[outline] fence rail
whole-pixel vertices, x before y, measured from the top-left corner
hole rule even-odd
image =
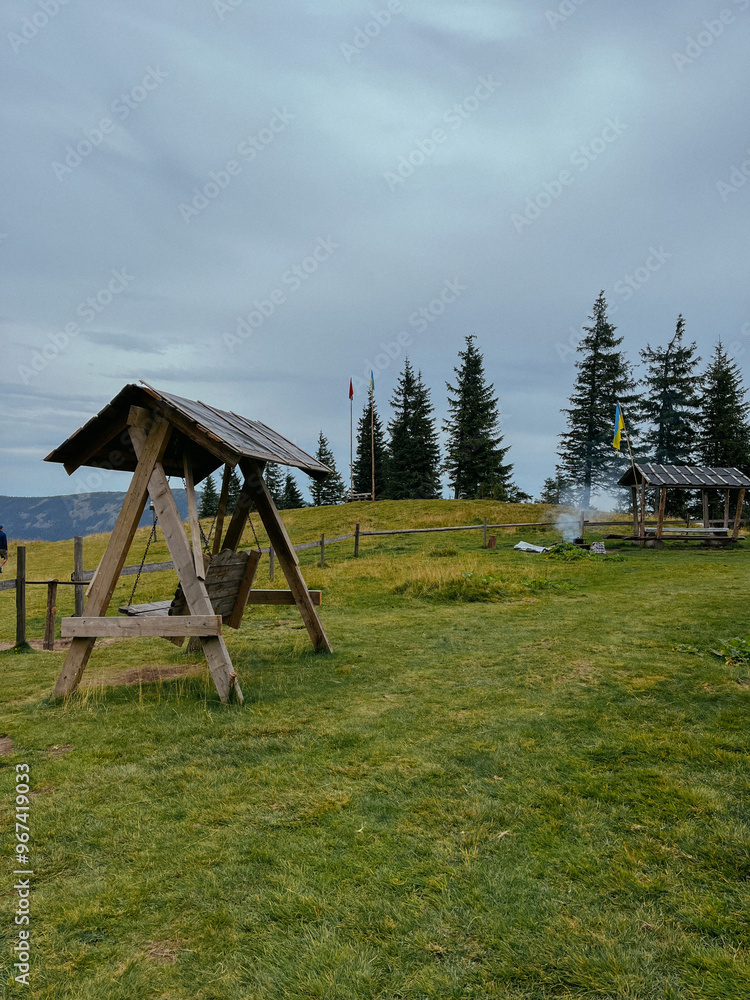
[[[73,586],[75,590],[75,617],[82,617],[84,606],[84,584],[94,579],[95,571],[83,571],[83,538],[79,536],[75,538],[74,561],[75,568],[69,581],[47,580],[42,581],[28,580],[26,576],[26,546],[17,546],[17,579],[0,581],[0,592],[16,590],[16,646],[26,643],[26,587],[30,585],[47,585],[48,593],[44,648],[53,649],[54,622],[58,586]],[[399,535],[481,530],[483,534],[482,546],[486,548],[495,541],[487,536],[489,530],[537,528],[560,531],[556,521],[491,524],[485,519],[481,523],[469,525],[379,530],[361,530],[360,523],[356,524],[354,533],[327,538],[322,534],[319,540],[295,545],[293,549],[297,552],[314,549],[320,549],[320,565],[325,566],[325,547],[332,544],[354,540],[354,558],[359,556],[360,538]],[[576,526],[582,535],[585,528],[593,529],[612,527],[628,528],[629,520],[607,521],[588,521],[581,514],[577,519],[568,514],[569,523]],[[121,577],[174,570],[173,561],[164,562],[122,567]],[[274,580],[275,553],[271,545],[259,550],[270,556],[269,577]],[[662,522],[666,524],[684,525],[685,518]],[[646,527],[657,525],[656,519],[644,521]]]

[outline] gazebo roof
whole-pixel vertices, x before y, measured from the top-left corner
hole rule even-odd
[[[636,476],[631,466],[617,483],[623,486],[639,486],[643,483],[651,487],[668,487],[685,489],[708,488],[739,488],[750,487],[750,479],[736,468],[712,468],[688,465],[667,465],[651,463],[635,463]]]
[[[110,403],[46,457],[45,461],[62,463],[69,475],[81,466],[134,471],[137,461],[127,429],[130,406],[142,407],[165,417],[174,427],[162,464],[167,475],[183,476],[183,455],[187,451],[192,461],[196,482],[199,482],[224,463],[234,466],[243,459],[250,458],[295,467],[317,478],[331,475],[330,469],[263,423],[249,420],[231,411],[223,411],[202,402],[190,400],[161,391],[144,383],[126,385]]]

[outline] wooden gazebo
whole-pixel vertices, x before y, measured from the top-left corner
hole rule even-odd
[[[646,541],[648,537],[645,521],[645,493],[647,489],[659,491],[658,519],[654,538],[660,542],[666,533],[671,540],[708,540],[715,543],[737,541],[738,537],[746,488],[750,485],[750,479],[737,468],[712,468],[683,465],[669,465],[650,463],[634,463],[622,477],[617,484],[631,489],[635,540]],[[671,529],[663,527],[667,492],[671,489],[694,491],[701,490],[703,519],[702,528]],[[724,516],[722,525],[712,525],[709,520],[709,493],[712,489],[724,493]],[[736,509],[731,527],[730,522],[732,490],[736,497]]]
[[[168,638],[198,636],[222,702],[244,699],[221,631],[224,623],[238,628],[246,602],[251,601],[251,586],[260,553],[237,552],[251,507],[255,505],[291,590],[266,592],[275,599],[255,603],[295,603],[317,651],[332,651],[311,595],[301,574],[296,553],[262,476],[267,461],[296,467],[317,478],[329,475],[331,470],[262,423],[142,385],[128,384],[103,410],[44,459],[63,464],[69,475],[82,466],[130,471],[134,474],[105,552],[90,585],[82,617],[63,619],[63,633],[73,639],[53,695],[65,696],[77,688],[98,636],[161,636]],[[180,580],[181,600],[148,614],[123,618],[105,617],[149,494]],[[217,577],[211,598],[211,563],[202,551],[194,484],[225,465],[212,560]],[[238,465],[243,477],[242,490],[225,534],[223,530],[230,470]],[[190,539],[181,520],[167,476],[184,477],[188,500]],[[232,590],[230,607],[218,607],[219,600],[228,596],[228,588]]]

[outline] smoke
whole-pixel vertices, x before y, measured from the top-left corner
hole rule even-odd
[[[573,542],[578,535],[579,531],[579,520],[569,514],[561,514],[557,519],[555,523],[556,530],[560,532],[565,542]]]

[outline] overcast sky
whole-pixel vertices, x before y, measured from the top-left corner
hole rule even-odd
[[[446,385],[466,334],[475,334],[502,406],[502,428],[519,487],[535,494],[554,469],[556,445],[574,375],[572,347],[602,287],[632,360],[644,345],[668,341],[681,311],[704,359],[720,336],[744,369],[750,357],[748,278],[750,0],[577,0],[467,0],[372,0],[367,2],[259,0],[5,0],[0,15],[3,143],[0,229],[3,453],[0,494],[37,495],[126,487],[127,476],[112,473],[99,485],[41,459],[128,383],[139,380],[262,420],[311,452],[323,428],[348,480],[349,377],[364,379],[375,368],[376,396],[383,417],[406,350],[431,389],[438,418],[446,416]],[[363,388],[355,396],[355,417],[366,401]]]

